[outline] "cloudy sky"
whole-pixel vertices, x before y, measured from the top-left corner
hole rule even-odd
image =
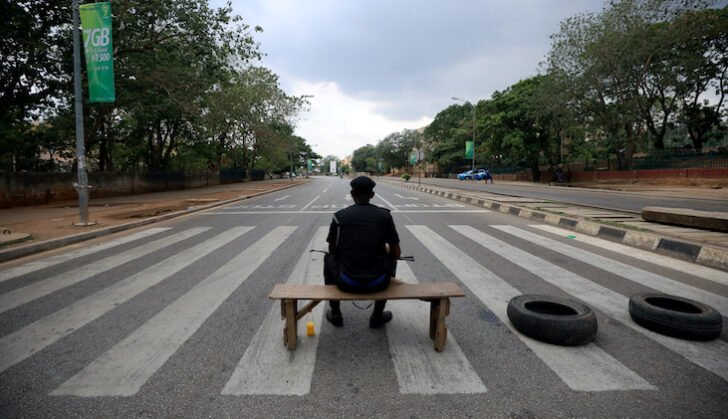
[[[423,127],[430,123],[438,112],[454,103],[453,96],[472,101],[488,98],[495,91],[504,89],[522,79],[535,75],[550,46],[550,35],[557,32],[561,21],[578,13],[599,12],[604,0],[257,0],[232,0],[234,13],[242,16],[248,25],[263,27],[264,32],[255,35],[265,56],[263,64],[279,75],[283,89],[291,95],[312,95],[310,111],[300,116],[295,133],[306,139],[318,154],[344,157],[365,144],[375,144],[392,132]],[[219,7],[223,0],[212,0],[211,5]]]

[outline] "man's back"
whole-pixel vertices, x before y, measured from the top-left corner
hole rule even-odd
[[[342,272],[351,277],[367,281],[372,280],[382,275],[387,269],[387,254],[385,245],[398,243],[398,236],[389,210],[368,203],[366,204],[356,204],[337,212],[334,217],[327,241],[334,243]]]
[[[346,292],[367,293],[381,291],[387,288],[396,271],[396,262],[400,255],[399,238],[389,210],[368,203],[374,195],[375,182],[365,176],[360,176],[349,182],[352,187],[351,194],[355,204],[336,213],[333,218],[327,239],[329,246],[329,254],[324,257],[324,278],[327,285],[335,285]],[[370,321],[370,328],[378,328],[392,320],[392,313],[384,310],[386,300],[377,300],[374,305],[374,309]],[[343,327],[343,319],[339,301],[331,300],[329,309],[326,314],[327,320],[335,326]]]

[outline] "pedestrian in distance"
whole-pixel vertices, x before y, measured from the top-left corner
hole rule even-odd
[[[385,290],[396,273],[396,262],[401,254],[398,234],[389,210],[369,203],[374,194],[375,181],[365,176],[361,176],[351,180],[351,195],[355,204],[335,213],[332,220],[327,238],[329,252],[324,259],[324,279],[326,285],[336,285],[341,291],[356,293],[371,293]],[[386,300],[375,302],[369,325],[373,328],[378,328],[391,321],[393,314],[389,311],[384,311]],[[339,301],[330,301],[325,318],[336,327],[343,327],[343,317]]]
[[[490,169],[486,169],[484,175],[484,179],[486,183],[490,180],[490,183],[494,183],[493,180],[493,178],[489,170]]]

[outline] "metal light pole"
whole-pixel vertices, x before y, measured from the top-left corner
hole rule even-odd
[[[73,28],[74,80],[75,109],[76,149],[78,181],[74,186],[79,196],[80,221],[75,225],[85,226],[90,225],[88,221],[88,180],[85,165],[85,150],[84,137],[83,114],[83,104],[81,84],[80,53],[79,14],[79,0],[72,0]]]
[[[476,107],[477,106],[473,105],[473,117],[472,124],[473,124],[472,128],[473,132],[472,139],[473,145],[472,168],[472,173],[475,177],[475,149],[476,141],[475,143],[476,133],[476,125],[475,127],[476,119]],[[451,100],[461,101],[468,104],[471,102],[457,97],[452,97]]]

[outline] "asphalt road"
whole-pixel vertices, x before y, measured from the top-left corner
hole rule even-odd
[[[703,301],[728,314],[728,280],[723,272],[641,252],[593,238],[575,241],[574,233],[384,183],[377,186],[373,203],[391,209],[400,235],[404,255],[414,255],[415,262],[400,263],[397,276],[409,282],[457,281],[467,297],[453,300],[448,320],[449,336],[445,352],[436,353],[427,334],[429,305],[418,301],[388,303],[395,319],[382,330],[368,329],[369,312],[343,303],[345,326],[338,330],[325,322],[321,305],[312,313],[317,335],[306,337],[301,324],[298,350],[289,353],[283,345],[280,306],[267,298],[275,282],[322,283],[322,255],[311,249],[323,249],[332,211],[350,205],[348,181],[327,176],[293,188],[33,258],[30,262],[0,264],[0,411],[4,417],[344,417],[361,416],[422,417],[725,417],[728,405],[728,332],[713,342],[688,342],[651,333],[632,323],[627,310],[628,297],[637,292],[657,290]],[[600,328],[595,342],[582,347],[563,347],[535,342],[514,330],[504,314],[508,298],[525,292],[576,298],[595,308]]]
[[[640,213],[644,207],[652,206],[674,208],[683,208],[706,211],[728,212],[728,200],[717,197],[713,199],[709,198],[705,199],[680,197],[662,196],[637,192],[628,192],[572,187],[553,186],[525,183],[503,183],[497,182],[492,184],[479,181],[460,181],[452,179],[445,179],[430,178],[424,179],[424,183],[459,189],[483,192],[489,192],[506,195],[533,198],[621,211]],[[410,182],[418,180],[415,178]]]

